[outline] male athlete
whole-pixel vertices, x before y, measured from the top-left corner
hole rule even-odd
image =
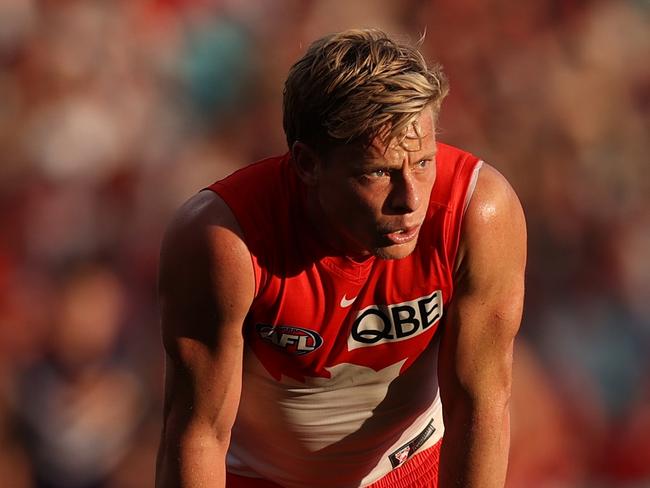
[[[164,424],[157,468],[157,487],[376,487],[502,487],[505,479],[509,444],[509,405],[513,343],[521,319],[525,258],[525,222],[515,192],[498,172],[465,151],[436,142],[436,119],[448,85],[439,67],[428,68],[419,52],[374,30],[351,30],[317,40],[291,69],[284,90],[284,127],[290,152],[248,166],[194,196],[180,210],[170,226],[162,247],[160,281],[163,339],[167,354]]]

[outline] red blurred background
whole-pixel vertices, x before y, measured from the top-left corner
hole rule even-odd
[[[650,487],[650,184],[648,158],[650,150],[650,5],[647,0],[402,0],[303,0],[2,0],[0,14],[0,481],[6,487],[152,487],[161,416],[162,358],[155,285],[160,237],[172,212],[183,200],[213,181],[254,160],[286,151],[281,125],[281,92],[286,71],[311,41],[323,34],[351,27],[377,27],[415,41],[425,29],[424,54],[444,64],[452,86],[440,120],[440,139],[474,152],[506,174],[519,194],[527,214],[530,240],[526,308],[515,360],[512,445],[508,487]]]

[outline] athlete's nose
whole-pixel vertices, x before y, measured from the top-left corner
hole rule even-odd
[[[413,177],[408,171],[403,171],[395,174],[392,182],[393,186],[390,196],[390,206],[393,211],[397,213],[411,213],[417,210],[421,201],[419,190]]]

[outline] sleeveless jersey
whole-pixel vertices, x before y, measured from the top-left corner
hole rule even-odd
[[[437,375],[437,333],[443,313],[453,295],[453,272],[462,220],[481,163],[475,156],[438,142],[435,180],[427,213],[414,252],[404,259],[384,260],[372,256],[361,262],[336,255],[316,238],[315,222],[310,222],[305,213],[306,190],[290,165],[290,155],[259,161],[210,186],[231,209],[242,230],[251,257],[255,276],[255,297],[244,324],[245,343],[241,400],[226,461],[228,471],[239,475],[264,478],[286,487],[357,487],[370,485],[441,439],[444,430]]]

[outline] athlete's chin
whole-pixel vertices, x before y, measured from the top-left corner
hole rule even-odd
[[[402,259],[408,257],[414,250],[418,241],[414,240],[403,244],[393,244],[393,245],[376,248],[374,253],[377,258],[389,260],[396,259]]]

